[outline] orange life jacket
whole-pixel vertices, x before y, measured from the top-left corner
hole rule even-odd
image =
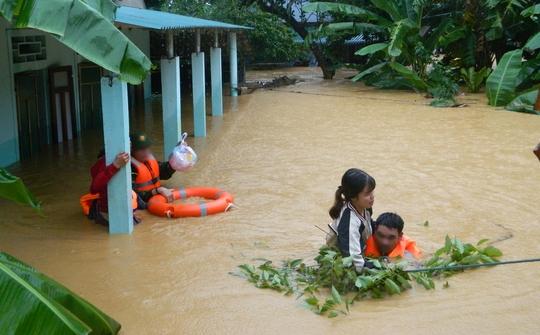
[[[80,204],[84,215],[87,216],[89,215],[90,211],[93,201],[94,201],[100,198],[100,194],[89,193],[82,196],[81,196],[80,200]],[[137,200],[137,195],[136,193],[132,191],[132,208],[133,210],[137,209],[138,205]]]
[[[393,258],[404,257],[406,252],[408,252],[413,255],[416,259],[420,258],[421,251],[417,247],[415,241],[409,238],[405,235],[402,235],[394,249],[388,254],[388,257]],[[368,257],[375,258],[381,257],[381,254],[377,248],[373,234],[369,238],[366,243],[365,255]]]
[[[152,156],[146,161],[141,162],[132,157],[131,160],[132,166],[135,170],[137,174],[136,178],[133,182],[132,187],[134,191],[149,191],[157,188],[161,186],[159,176],[159,165],[157,160]]]

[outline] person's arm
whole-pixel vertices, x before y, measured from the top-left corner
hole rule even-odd
[[[356,220],[352,220],[349,233],[349,254],[352,258],[353,264],[357,272],[360,273],[363,269],[366,263],[363,254],[364,247],[362,241],[360,230],[360,226],[358,225]]]
[[[361,272],[366,263],[363,254],[364,246],[361,237],[361,222],[353,218],[349,209],[345,209],[340,219],[338,227],[338,245],[344,257],[352,256],[352,262],[357,272]]]
[[[129,162],[129,154],[122,152],[117,154],[115,158],[111,164],[105,167],[105,158],[103,157],[99,159],[97,163],[93,166],[91,170],[92,176],[92,181],[90,189],[90,193],[101,193],[106,192],[108,183],[113,176],[124,166]]]
[[[107,185],[110,180],[119,170],[114,164],[111,164],[103,168],[96,174],[92,180],[90,188],[90,193],[104,193],[107,189]]]
[[[166,180],[170,179],[175,172],[175,171],[170,165],[168,161],[164,161],[166,162],[159,162],[159,176],[161,180]]]
[[[540,161],[540,141],[533,150],[533,152],[537,157]]]

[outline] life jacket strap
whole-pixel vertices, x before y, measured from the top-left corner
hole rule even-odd
[[[153,185],[159,182],[159,178],[157,177],[142,183],[133,183],[132,186],[135,190],[148,186]]]

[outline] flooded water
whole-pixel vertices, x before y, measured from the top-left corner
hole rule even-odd
[[[374,90],[345,80],[343,72],[335,81],[322,81],[317,70],[293,69],[294,74],[306,80],[295,85],[225,100],[225,117],[209,119],[209,137],[190,141],[201,158],[195,169],[165,182],[169,187],[204,185],[220,187],[234,194],[239,209],[226,214],[202,218],[170,220],[143,214],[144,219],[131,236],[108,236],[105,229],[82,218],[77,199],[88,189],[88,171],[101,140],[99,136],[88,136],[70,147],[44,152],[43,156],[14,169],[44,203],[46,218],[40,218],[28,209],[1,202],[0,248],[26,261],[76,291],[122,323],[124,334],[341,334],[357,332],[435,334],[537,334],[540,326],[540,265],[535,263],[469,271],[450,278],[450,288],[425,291],[423,287],[389,299],[357,302],[348,316],[329,319],[315,315],[301,306],[301,302],[272,291],[261,290],[227,273],[258,256],[275,260],[313,256],[324,238],[316,227],[328,223],[328,209],[343,171],[352,166],[365,169],[377,179],[375,212],[396,211],[405,218],[405,230],[427,254],[439,247],[448,233],[471,243],[485,237],[496,241],[506,260],[540,256],[540,164],[530,151],[540,138],[540,117],[487,107],[483,95],[461,97],[467,108],[439,109],[428,107],[423,96],[408,92]],[[133,120],[135,125],[157,136],[161,126],[158,113],[148,113]],[[250,73],[248,78],[271,77],[278,72],[267,71]],[[429,227],[420,224],[429,219]]]

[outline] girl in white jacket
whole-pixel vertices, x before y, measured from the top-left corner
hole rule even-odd
[[[375,180],[367,173],[359,169],[351,168],[345,172],[342,178],[341,183],[335,194],[335,202],[329,211],[330,217],[334,220],[330,226],[337,236],[337,246],[344,257],[352,256],[353,264],[357,272],[360,272],[365,266],[369,267],[364,258],[364,251],[367,239],[371,236],[372,232],[371,211],[374,201],[374,191],[376,184]]]

